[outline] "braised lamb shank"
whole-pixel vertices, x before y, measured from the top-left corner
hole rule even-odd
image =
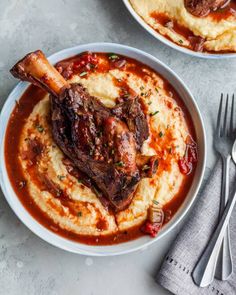
[[[39,50],[27,55],[14,66],[11,70],[13,76],[22,80],[30,82],[44,89],[50,93],[52,130],[54,140],[66,156],[71,159],[77,168],[89,177],[94,185],[95,191],[99,190],[102,194],[101,200],[105,198],[111,206],[117,210],[122,210],[128,206],[132,200],[133,194],[137,184],[142,177],[151,177],[156,170],[158,162],[156,157],[144,157],[140,156],[140,150],[143,143],[148,137],[149,133],[147,121],[140,104],[139,97],[132,97],[126,102],[120,103],[114,108],[108,108],[96,98],[90,95],[84,87],[80,84],[69,84],[47,60],[43,53]]]

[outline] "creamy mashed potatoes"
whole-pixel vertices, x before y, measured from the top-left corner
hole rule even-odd
[[[130,0],[130,2],[136,12],[143,18],[145,22],[160,33],[179,45],[187,47],[191,49],[192,45],[189,37],[193,36],[197,36],[203,38],[203,50],[208,51],[236,51],[236,11],[229,13],[225,13],[225,18],[215,13],[222,14],[225,12],[214,12],[205,17],[196,17],[191,14],[185,9],[184,0]],[[187,28],[191,32],[185,32],[187,31],[178,27]],[[174,21],[174,26],[169,23],[168,21]],[[166,17],[166,21],[163,22],[164,17]]]
[[[159,159],[159,167],[157,173],[152,179],[146,178],[141,180],[135,192],[133,200],[127,209],[117,213],[107,211],[92,190],[79,182],[77,178],[70,174],[63,162],[64,156],[53,140],[50,119],[50,103],[48,94],[42,100],[37,103],[24,125],[20,140],[20,148],[19,157],[30,196],[36,205],[55,225],[64,230],[80,235],[87,235],[94,236],[114,234],[120,231],[127,230],[142,223],[147,218],[147,210],[155,199],[162,207],[172,200],[181,190],[185,176],[180,172],[178,160],[184,156],[186,148],[186,140],[190,131],[184,114],[173,97],[173,93],[166,86],[166,82],[157,74],[146,66],[136,71],[115,68],[107,70],[88,73],[87,75],[73,75],[69,81],[82,83],[91,95],[98,97],[106,106],[111,107],[115,105],[121,90],[120,82],[125,81],[126,86],[140,95],[146,112],[149,116],[150,137],[142,146],[142,155],[157,155]],[[31,159],[31,149],[37,154],[37,165],[33,165],[34,154]],[[158,1],[150,1],[152,6],[145,6],[147,11],[153,8]],[[141,3],[146,1],[138,1]]]

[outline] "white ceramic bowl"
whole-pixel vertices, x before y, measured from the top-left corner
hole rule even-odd
[[[113,52],[127,56],[138,60],[151,67],[159,73],[172,84],[186,105],[192,117],[196,131],[197,140],[199,148],[199,159],[192,186],[184,202],[178,211],[168,224],[164,226],[156,238],[152,238],[145,236],[128,242],[110,246],[91,246],[72,241],[62,237],[50,231],[35,220],[24,207],[15,193],[10,183],[8,176],[4,159],[4,143],[5,133],[9,117],[15,105],[15,101],[19,99],[29,84],[25,82],[20,82],[13,90],[10,94],[2,110],[0,117],[0,183],[4,194],[9,204],[15,213],[26,226],[37,235],[46,241],[53,245],[71,252],[87,255],[102,256],[117,255],[131,252],[140,249],[153,243],[160,239],[171,230],[172,230],[188,211],[195,198],[202,180],[205,164],[205,153],[206,149],[205,134],[202,119],[198,108],[189,90],[176,74],[169,68],[157,59],[146,53],[137,49],[122,45],[106,43],[95,43],[91,44],[81,45],[75,47],[63,50],[49,57],[50,62],[54,64],[61,60],[89,50],[97,52]]]
[[[212,53],[196,52],[187,48],[180,46],[173,42],[167,39],[167,38],[160,34],[156,31],[150,26],[136,13],[131,4],[129,0],[123,0],[124,3],[126,7],[129,11],[130,13],[143,28],[157,39],[168,46],[181,52],[196,57],[214,59],[215,59],[236,58],[236,53],[226,53],[222,54],[218,53]]]

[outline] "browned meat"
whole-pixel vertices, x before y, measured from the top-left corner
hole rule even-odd
[[[121,210],[130,203],[135,186],[140,179],[139,171],[136,165],[136,152],[134,135],[129,130],[125,123],[112,115],[111,111],[102,104],[95,98],[90,96],[82,86],[78,84],[72,84],[70,89],[66,89],[57,97],[51,96],[52,110],[52,122],[54,139],[65,154],[74,161],[79,169],[90,177],[96,185],[105,195],[116,209]]]
[[[64,153],[73,163],[82,172],[91,179],[91,185],[95,190],[103,203],[105,197],[116,210],[122,210],[130,204],[137,184],[142,177],[151,177],[156,171],[158,162],[155,157],[147,157],[139,161],[138,151],[140,150],[144,140],[148,137],[149,133],[147,121],[140,104],[138,96],[131,99],[118,105],[112,109],[105,106],[96,98],[91,96],[82,85],[78,84],[69,85],[64,79],[48,62],[41,51],[27,55],[23,60],[14,66],[11,72],[14,76],[33,83],[46,89],[51,93],[52,129],[54,140]]]
[[[194,51],[199,51],[199,52],[203,51],[203,50],[205,39],[199,36],[190,36],[189,38],[188,36],[189,43],[190,41],[191,46]]]
[[[144,141],[148,138],[149,134],[148,124],[147,121],[140,104],[139,97],[130,97],[128,101],[118,104],[114,109],[113,107],[112,113],[114,114],[121,119],[126,121],[126,122],[128,126],[129,130],[133,132],[135,137],[137,150],[140,150]]]
[[[188,12],[195,16],[199,17],[203,17],[207,16],[210,12],[222,8],[227,5],[230,1],[231,0],[185,0],[185,6]]]
[[[33,164],[32,165],[36,163],[43,150],[43,146],[37,138],[33,139],[27,139],[27,149],[22,152],[21,154],[21,158],[24,160],[28,160],[29,164]]]

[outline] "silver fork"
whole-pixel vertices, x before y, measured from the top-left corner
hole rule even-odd
[[[219,220],[223,213],[226,204],[228,200],[229,192],[229,168],[231,157],[232,146],[235,139],[234,136],[234,94],[232,97],[231,107],[231,111],[229,111],[229,96],[227,93],[226,99],[226,103],[223,111],[223,94],[221,94],[220,106],[219,107],[216,132],[214,138],[214,144],[215,148],[221,156],[222,160],[223,170],[221,190],[221,196],[220,207]],[[229,226],[227,228],[218,258],[215,273],[215,277],[220,280],[227,280],[232,273],[233,269],[231,251],[230,239]]]
[[[223,165],[223,171],[221,191],[221,201],[219,218],[220,222],[217,228],[203,253],[195,267],[192,276],[196,284],[201,287],[206,287],[212,282],[215,276],[222,280],[226,280],[231,275],[233,267],[232,266],[232,262],[229,231],[227,224],[229,222],[222,221],[221,217],[228,199],[229,191],[229,166],[234,137],[234,94],[232,98],[230,120],[228,115],[229,95],[227,95],[225,107],[223,111],[223,94],[222,94],[218,113],[217,126],[214,138],[214,144],[216,149],[221,156]],[[223,231],[221,222],[222,222],[227,229]],[[220,232],[220,236],[218,236],[218,232]]]

